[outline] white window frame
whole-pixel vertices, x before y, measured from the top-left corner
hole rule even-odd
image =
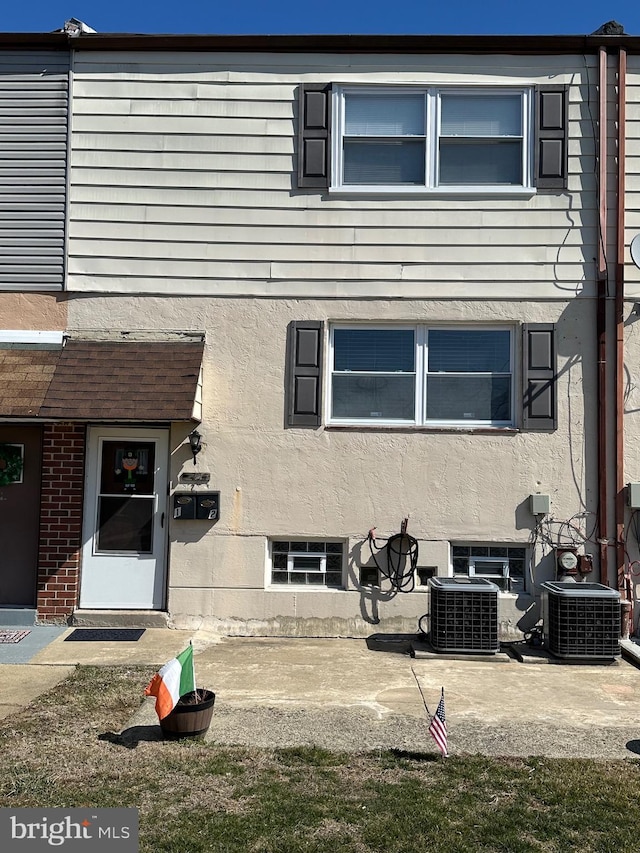
[[[472,555],[469,557],[468,574],[469,577],[484,577],[488,579],[496,578],[509,579],[509,559],[507,558],[476,556]],[[486,568],[488,564],[501,564],[501,572],[493,571],[487,572]]]
[[[535,193],[533,178],[534,131],[533,112],[535,99],[533,86],[521,86],[513,87],[501,85],[491,86],[423,86],[415,84],[399,85],[358,86],[346,85],[335,85],[332,90],[332,183],[328,191],[335,193],[362,194],[385,194],[518,195],[531,195]],[[438,185],[439,162],[438,157],[440,134],[440,112],[441,96],[447,94],[472,95],[507,95],[520,94],[522,107],[522,184],[516,185]],[[344,159],[343,154],[343,142],[345,134],[345,101],[349,94],[407,93],[409,91],[424,93],[426,100],[425,135],[425,144],[425,185],[366,185],[346,184],[343,180]]]
[[[451,573],[453,577],[467,577],[483,578],[495,583],[500,587],[501,580],[505,583],[506,589],[500,589],[501,594],[517,595],[528,592],[528,575],[527,571],[528,549],[525,543],[475,542],[456,541],[451,543]],[[524,564],[522,578],[522,589],[511,590],[510,559],[508,555],[503,557],[478,555],[473,553],[473,548],[493,548],[520,549],[524,550]],[[468,558],[468,572],[456,571],[454,567],[454,555],[453,550],[455,546],[467,548],[471,551]],[[498,574],[494,571],[487,573],[483,571],[483,566],[490,563],[494,566],[497,562],[502,564],[502,573]]]
[[[265,583],[267,589],[275,591],[302,590],[314,592],[321,591],[327,592],[344,591],[345,587],[345,577],[344,573],[345,565],[346,542],[338,538],[326,538],[302,537],[290,538],[283,536],[281,537],[270,537],[267,542],[267,567]],[[273,548],[274,542],[287,541],[293,546],[297,542],[321,542],[342,545],[340,576],[340,585],[327,585],[326,582],[315,584],[278,583],[273,581],[273,571],[285,571],[289,574],[297,571],[323,575],[327,575],[327,556],[337,556],[326,551],[302,551],[290,550],[286,551],[287,561],[287,569],[274,568],[274,553]],[[320,566],[317,572],[312,569],[296,569],[294,565],[295,559],[300,557],[315,558],[320,561]],[[329,573],[338,573],[334,569]]]
[[[514,353],[516,333],[512,325],[484,324],[421,324],[351,323],[331,323],[327,351],[327,383],[325,421],[328,425],[369,426],[409,426],[439,428],[456,428],[460,429],[479,428],[497,429],[515,428],[515,358]],[[428,375],[436,375],[427,373],[428,357],[428,335],[431,330],[472,331],[509,331],[510,397],[510,419],[502,421],[495,421],[475,419],[448,420],[430,419],[426,417]],[[345,375],[342,371],[337,372],[333,370],[335,349],[334,338],[336,329],[344,329],[413,330],[415,346],[414,365],[415,387],[415,399],[414,416],[412,420],[397,418],[364,418],[332,417],[333,396],[333,375]],[[503,375],[507,374],[495,374],[473,373],[472,376]]]

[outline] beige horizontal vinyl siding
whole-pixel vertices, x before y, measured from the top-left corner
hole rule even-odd
[[[404,296],[409,282],[413,293],[449,295],[452,282],[474,297],[489,297],[513,285],[512,292],[543,298],[591,287],[597,230],[593,130],[583,57],[458,57],[219,54],[108,54],[78,52],[75,65],[70,202],[69,287],[85,291],[190,292],[220,294],[242,292],[243,281],[248,294],[333,295],[338,292],[362,296],[362,282],[376,283],[371,292],[379,293],[387,283],[388,296]],[[446,194],[349,196],[297,189],[296,124],[298,85],[309,81],[375,83],[533,85],[573,80],[570,99],[569,192],[516,197],[477,194],[455,198]],[[588,73],[595,80],[595,66]]]
[[[633,264],[629,249],[630,244],[634,237],[640,233],[640,57],[631,54],[627,59],[628,65],[626,100],[626,170],[625,181],[626,185],[625,202],[625,290],[627,298],[640,299],[640,270]]]
[[[291,205],[286,203],[286,195],[266,192],[230,192],[222,190],[203,192],[198,200],[191,191],[162,192],[157,190],[145,192],[146,204],[141,204],[139,195],[115,187],[78,187],[72,190],[75,219],[113,222],[189,224],[207,223],[245,226],[262,225],[304,227],[375,227],[396,230],[410,226],[414,229],[446,228],[452,230],[462,227],[489,229],[516,229],[524,233],[530,229],[563,229],[567,237],[572,228],[597,225],[597,211],[592,206],[582,211],[577,204],[566,215],[558,216],[557,211],[544,207],[545,197],[536,198],[536,209],[529,209],[524,222],[520,223],[522,217],[496,204],[495,208],[476,209],[462,206],[455,212],[455,224],[450,209],[427,209],[415,199],[386,204],[380,199],[378,206],[367,207],[346,201],[304,205],[303,200],[293,198]],[[166,200],[165,204],[149,202],[150,197]],[[540,234],[543,244],[547,244],[546,235]],[[172,232],[168,229],[165,237],[172,239]],[[262,204],[252,204],[260,198]]]

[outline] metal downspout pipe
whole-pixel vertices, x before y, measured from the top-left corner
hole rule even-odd
[[[625,49],[619,49],[618,56],[617,116],[618,123],[617,142],[618,151],[617,164],[617,193],[615,307],[616,347],[615,382],[615,432],[616,480],[615,510],[617,586],[623,599],[632,600],[632,592],[629,578],[625,576],[625,551],[624,534],[625,512],[624,455],[624,284],[625,236],[626,118],[626,95],[627,53]]]
[[[607,51],[602,45],[599,49],[599,83],[598,87],[599,101],[599,129],[597,174],[598,214],[597,291],[596,325],[598,374],[597,389],[597,460],[598,494],[597,521],[599,552],[600,582],[609,586],[608,573],[608,528],[607,519],[608,511],[607,420],[606,402],[607,382],[607,337],[606,333],[607,295],[607,270],[606,259],[607,221],[606,187],[607,139],[607,99],[606,95],[607,73]]]

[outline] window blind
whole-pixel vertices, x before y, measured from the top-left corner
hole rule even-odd
[[[426,107],[424,94],[397,93],[375,94],[360,94],[348,93],[345,102],[345,135],[370,136],[425,136],[425,117]]]
[[[428,372],[452,372],[473,373],[477,372],[494,373],[510,373],[510,332],[497,330],[459,330],[433,329],[428,332]]]
[[[441,136],[472,136],[489,137],[522,135],[522,104],[520,95],[480,95],[442,94],[441,99]]]

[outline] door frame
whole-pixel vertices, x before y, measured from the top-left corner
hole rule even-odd
[[[150,610],[163,610],[166,602],[168,559],[168,529],[169,439],[170,431],[167,427],[109,426],[91,425],[87,431],[87,440],[82,545],[82,566],[80,580],[79,607],[87,609]],[[94,549],[97,533],[99,482],[102,460],[102,448],[104,441],[156,441],[156,450],[154,464],[154,522],[152,551],[147,561],[149,565],[144,567],[145,556],[128,553],[98,554]],[[99,573],[100,564],[106,565],[112,560],[111,566],[121,573],[121,581],[126,582],[127,574],[124,568],[127,563],[133,566],[139,561],[140,568],[146,572],[147,596],[145,591],[138,599],[112,599],[102,593],[118,587],[117,583],[100,583],[98,574],[94,577],[89,572]]]

